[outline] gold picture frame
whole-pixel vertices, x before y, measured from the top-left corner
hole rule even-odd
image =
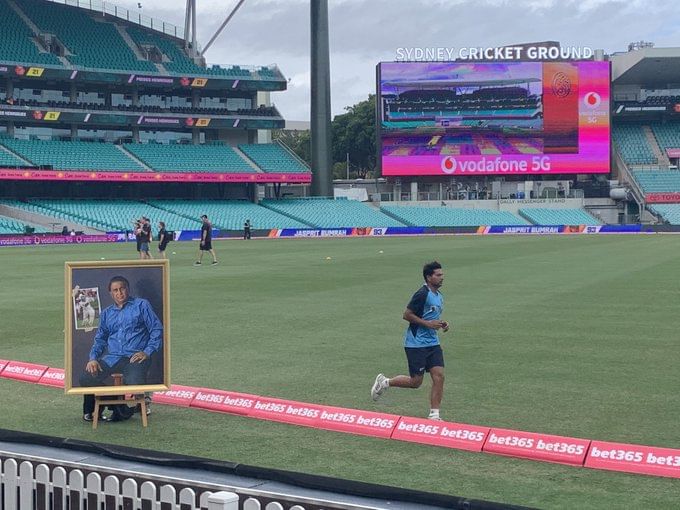
[[[170,390],[170,314],[169,291],[169,261],[165,259],[152,260],[114,261],[93,261],[65,262],[65,291],[64,298],[65,312],[64,316],[65,348],[65,390],[67,394],[121,395]],[[100,386],[81,386],[79,377],[84,372],[99,324],[100,315],[109,307],[115,305],[108,289],[111,278],[121,276],[129,282],[129,292],[130,296],[147,300],[163,327],[162,344],[158,351],[151,355],[151,362],[147,371],[147,384],[113,386],[112,380],[106,380],[107,384]],[[94,306],[96,295],[96,320],[84,322],[77,307],[85,293]],[[88,310],[87,320],[92,316],[92,311]],[[96,324],[97,327],[82,327],[87,326]]]

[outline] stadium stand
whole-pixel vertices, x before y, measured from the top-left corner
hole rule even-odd
[[[642,125],[636,124],[615,124],[612,128],[612,137],[622,157],[627,164],[634,165],[657,164],[658,160],[648,142],[645,136]]]
[[[223,172],[254,173],[255,171],[246,161],[229,146],[221,143],[205,144],[199,145],[147,143],[149,144],[125,144],[124,148],[148,166],[158,171],[173,172]]]
[[[673,148],[677,149],[680,148],[680,123],[674,122],[670,122],[665,124],[657,123],[651,124],[652,130],[659,145],[662,150]]]
[[[114,145],[109,143],[74,141],[37,140],[20,140],[8,138],[1,138],[0,143],[23,158],[38,166],[50,166],[54,169],[75,170],[124,171],[144,172],[146,170],[131,158],[127,156]]]
[[[132,40],[142,48],[155,47],[168,59],[161,62],[165,68],[172,73],[179,74],[188,74],[211,75],[226,77],[241,78],[251,78],[251,72],[238,66],[234,66],[226,68],[216,65],[207,68],[199,66],[192,61],[174,42],[155,33],[138,27],[130,26],[126,29]],[[272,71],[271,77],[277,77],[276,73]]]
[[[239,149],[259,167],[265,172],[274,173],[291,173],[310,172],[309,167],[301,160],[294,156],[283,147],[276,142],[271,144],[248,144],[238,145]]]
[[[148,61],[138,59],[117,30],[114,24],[93,19],[84,10],[66,7],[48,2],[36,0],[23,0],[20,4],[25,13],[41,31],[53,34],[65,45],[69,52],[65,56],[72,63],[78,66],[96,68],[154,73],[159,71],[154,64]],[[106,44],[96,44],[95,41],[106,41]]]
[[[39,51],[38,47],[33,39],[34,35],[27,25],[7,2],[6,0],[0,0],[0,59],[4,61],[10,61],[24,63],[32,63],[46,65],[63,66],[56,56],[50,53]]]
[[[19,222],[12,218],[0,216],[0,234],[22,234],[26,233],[26,227],[29,227],[34,232],[43,232],[45,228],[35,225],[31,224],[27,224],[23,222]]]
[[[582,209],[560,209],[538,208],[523,208],[518,210],[519,215],[536,225],[600,225],[602,222]]]
[[[404,226],[403,223],[378,211],[360,202],[341,198],[336,199],[314,198],[307,199],[267,200],[262,201],[263,206],[273,210],[311,226],[319,228],[365,227],[393,227]]]
[[[26,164],[14,155],[4,150],[0,149],[0,167],[10,167],[23,166]],[[0,142],[2,142],[6,139],[0,138]]]
[[[637,182],[645,193],[662,192],[680,192],[680,171],[674,170],[633,170],[632,173]]]
[[[527,221],[506,211],[498,211],[483,209],[464,209],[449,207],[390,206],[389,206],[382,206],[380,210],[409,226],[434,227],[462,226],[497,225],[517,226],[522,225],[528,225]]]
[[[211,201],[181,200],[151,200],[149,204],[161,210],[189,218],[198,218],[205,213],[209,217],[214,227],[229,230],[241,230],[246,219],[250,220],[253,229],[294,228],[307,228],[309,225],[269,209],[244,200]]]
[[[657,204],[652,206],[648,206],[649,210],[655,214],[660,216],[671,225],[680,225],[680,204]]]
[[[27,202],[3,200],[1,204],[32,212],[61,219],[68,223],[77,223],[102,231],[122,231],[131,230],[133,220],[143,216],[149,217],[155,231],[157,221],[165,221],[167,230],[199,229],[201,224],[198,218],[192,219],[166,211],[156,210],[150,205],[140,201],[122,200],[111,201],[105,200],[68,200],[32,199]]]

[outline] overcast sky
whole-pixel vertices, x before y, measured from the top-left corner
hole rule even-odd
[[[329,8],[332,112],[335,116],[375,91],[375,67],[378,62],[396,60],[398,48],[453,47],[491,47],[549,40],[559,41],[563,46],[586,46],[607,52],[626,51],[629,42],[642,40],[654,42],[657,47],[680,47],[680,36],[677,32],[680,16],[676,1],[664,0],[514,0],[329,0]],[[309,120],[310,86],[309,59],[310,36],[309,29],[309,0],[247,0],[206,54],[208,63],[265,65],[275,63],[289,80],[288,91],[273,94],[273,101],[286,120]],[[238,0],[198,0],[198,42],[204,46],[236,4]],[[143,14],[182,26],[184,21],[185,0],[140,0]],[[110,2],[138,12],[137,0],[116,0]]]

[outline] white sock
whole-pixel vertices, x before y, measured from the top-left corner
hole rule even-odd
[[[439,409],[430,409],[429,418],[438,418],[439,416]]]

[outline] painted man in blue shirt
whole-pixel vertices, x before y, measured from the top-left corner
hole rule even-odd
[[[421,386],[425,371],[429,372],[432,379],[432,386],[430,394],[430,408],[429,419],[440,420],[439,411],[443,393],[444,379],[444,359],[438,336],[438,330],[448,331],[450,323],[440,320],[443,306],[443,297],[439,290],[443,283],[444,275],[440,264],[434,260],[423,267],[424,285],[414,294],[405,311],[403,317],[409,324],[404,336],[404,345],[408,363],[409,375],[400,375],[390,378],[378,373],[371,391],[372,400],[377,400],[390,387],[417,388]]]
[[[104,380],[113,373],[122,373],[124,385],[142,385],[146,383],[147,372],[151,363],[151,355],[161,349],[163,334],[163,326],[147,300],[129,296],[129,281],[121,276],[115,276],[110,280],[108,288],[114,304],[103,310],[100,317],[100,322],[84,373],[80,376],[80,386],[104,386]],[[94,394],[86,394],[83,400],[83,419],[91,422],[95,404]]]

